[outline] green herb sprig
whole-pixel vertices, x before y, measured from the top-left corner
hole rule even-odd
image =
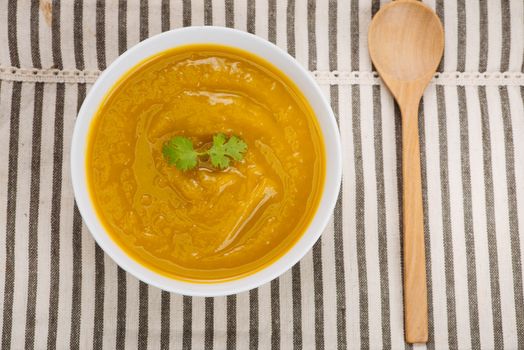
[[[188,138],[181,136],[176,136],[164,143],[162,151],[164,157],[169,165],[173,165],[180,170],[185,171],[195,168],[198,162],[199,156],[208,156],[213,166],[220,169],[226,169],[230,164],[232,160],[239,161],[243,159],[244,154],[247,150],[247,144],[241,139],[233,135],[228,139],[226,135],[220,133],[213,136],[213,143],[209,150],[201,152],[194,149],[192,141]]]

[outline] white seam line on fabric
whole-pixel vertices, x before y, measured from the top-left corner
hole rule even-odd
[[[0,80],[9,81],[27,82],[32,83],[38,82],[49,83],[70,83],[74,84],[81,83],[94,83],[97,79],[101,72],[97,70],[69,70],[3,67],[0,66]],[[432,85],[465,86],[524,86],[524,73],[520,72],[443,72],[435,74],[431,81]],[[316,80],[321,85],[378,85],[380,82],[377,72],[347,71],[338,71],[312,71],[311,73]]]

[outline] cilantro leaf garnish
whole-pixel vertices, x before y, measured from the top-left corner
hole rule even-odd
[[[247,149],[247,144],[241,139],[235,136],[231,136],[228,140],[226,135],[220,133],[213,136],[213,144],[209,150],[202,152],[195,151],[191,140],[185,137],[179,136],[174,137],[165,143],[163,147],[163,154],[169,165],[174,165],[179,169],[183,171],[189,170],[197,166],[198,156],[208,155],[212,165],[217,168],[222,169],[226,169],[232,160],[237,161],[242,160],[243,156]]]
[[[165,143],[162,150],[164,157],[167,161],[169,165],[175,165],[179,170],[185,171],[193,168],[197,165],[197,161],[198,153],[194,150],[193,145],[191,140],[185,137],[180,136],[176,136],[171,139]]]

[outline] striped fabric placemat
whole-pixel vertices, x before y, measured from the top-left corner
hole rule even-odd
[[[399,113],[390,94],[374,75],[367,50],[367,26],[382,3],[377,0],[196,0],[127,0],[28,1],[0,0],[0,159],[0,324],[2,349],[345,349],[411,349],[403,340],[401,254],[401,154]],[[164,30],[191,25],[220,25],[252,32],[284,48],[315,75],[337,116],[343,143],[343,185],[332,221],[312,251],[285,275],[253,291],[222,298],[193,298],[167,293],[141,282],[119,269],[94,242],[75,207],[69,172],[71,135],[78,108],[100,72],[128,47]],[[439,72],[425,94],[419,112],[427,261],[430,342],[413,348],[444,349],[524,349],[524,300],[522,264],[524,260],[524,1],[427,0],[444,22],[447,46]]]

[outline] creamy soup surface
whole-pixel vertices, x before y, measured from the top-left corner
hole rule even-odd
[[[319,203],[324,182],[325,158],[323,142],[318,124],[310,107],[296,86],[281,72],[265,60],[234,48],[212,45],[191,45],[166,51],[152,57],[137,65],[114,86],[101,105],[92,123],[88,143],[87,164],[90,194],[98,215],[111,237],[135,261],[162,274],[176,279],[205,282],[221,281],[242,277],[263,268],[285,254],[302,235],[311,221]],[[196,149],[207,149],[216,133],[240,137],[249,146],[242,160],[233,162],[224,170],[215,169],[204,156],[194,170],[182,171],[168,164],[162,153],[164,143],[177,135],[190,138]]]

